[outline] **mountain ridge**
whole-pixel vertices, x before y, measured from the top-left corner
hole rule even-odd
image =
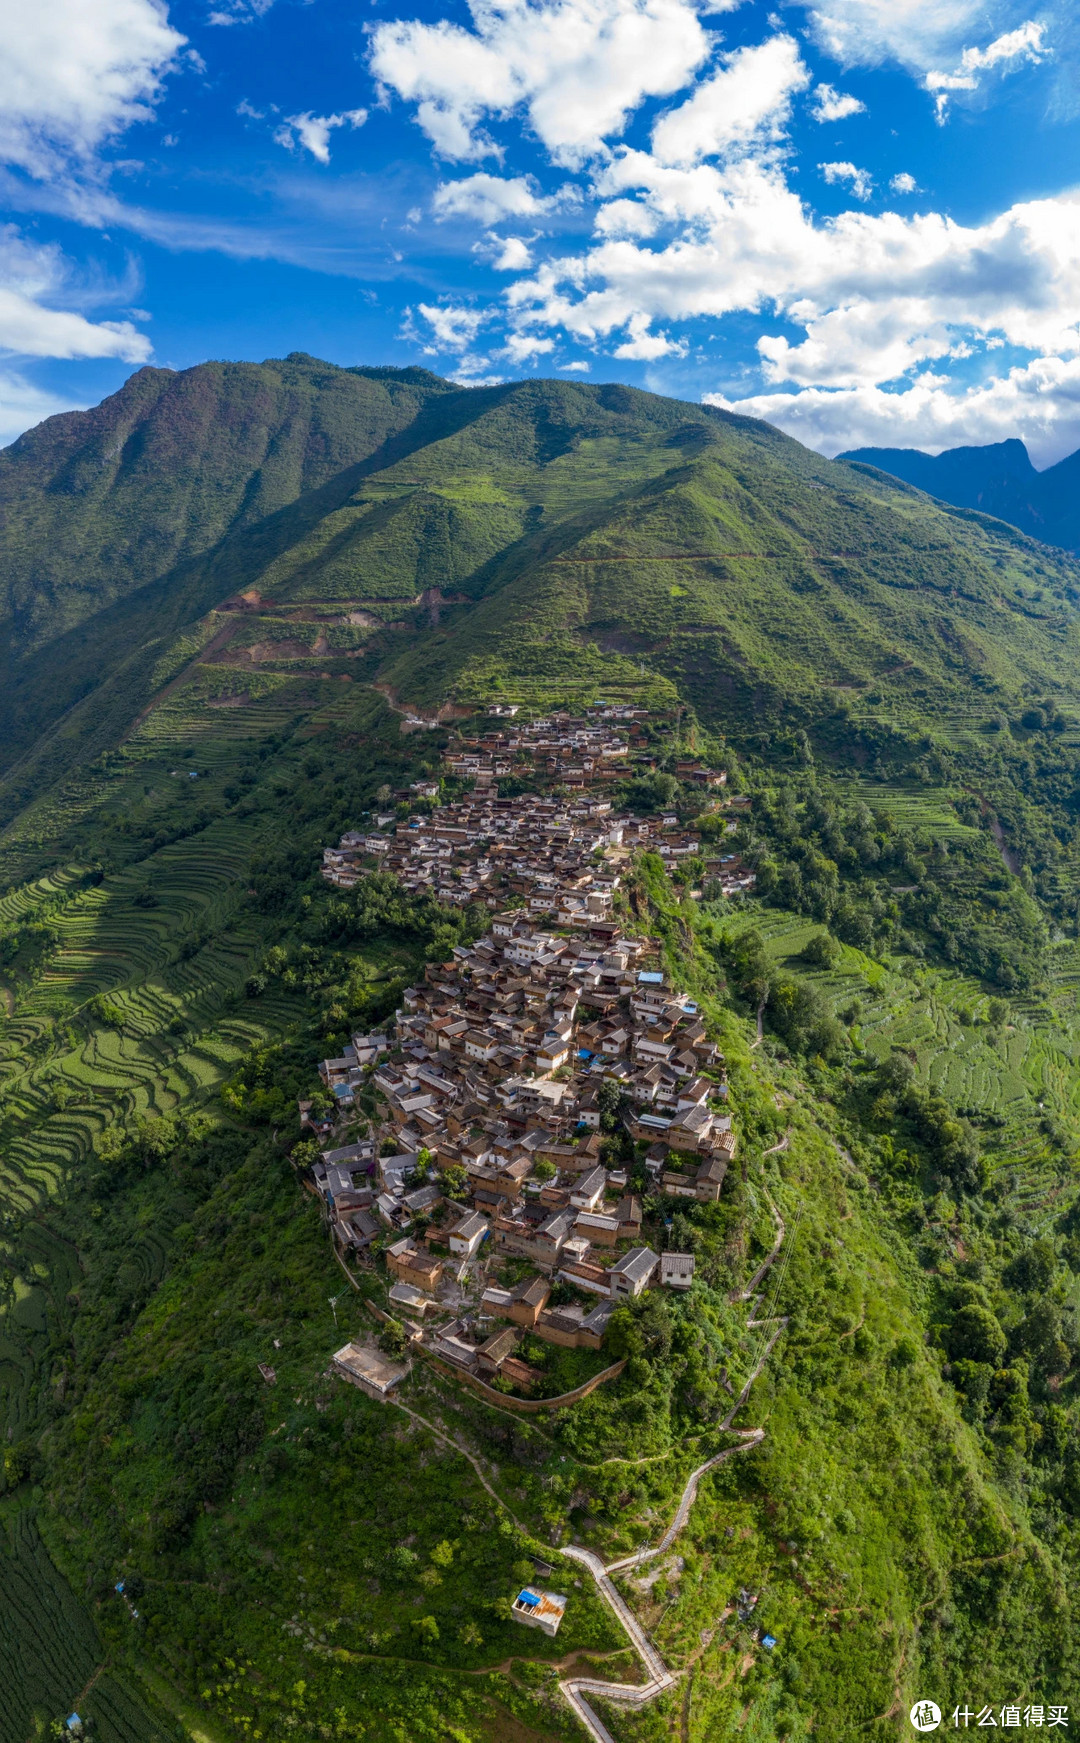
[[[941,707],[973,711],[995,695],[1020,714],[1025,691],[1074,686],[1080,569],[976,507],[949,508],[858,466],[824,459],[766,424],[618,385],[536,380],[465,389],[421,371],[343,370],[297,353],[280,363],[199,366],[178,376],[143,370],[99,409],[47,421],[0,457],[0,561],[7,594],[0,593],[0,805],[9,816],[84,747],[122,735],[187,659],[212,640],[214,661],[271,672],[314,666],[345,678],[376,673],[416,705],[484,699],[495,687],[527,697],[570,679],[585,687],[642,679],[688,685],[698,707],[733,731],[774,730],[785,717],[811,727],[875,692],[926,727]],[[227,625],[219,608],[244,592],[260,596],[260,609]],[[252,402],[261,406],[259,431],[236,442],[231,434]],[[175,479],[166,464],[190,424],[189,452]],[[2,768],[20,771],[5,795]]]
[[[1080,550],[1080,449],[1040,472],[1033,466],[1024,443],[1015,437],[997,443],[957,447],[932,455],[918,449],[862,448],[843,451],[837,459],[876,468],[956,506],[976,509],[1007,521],[1035,539],[1073,551]]]

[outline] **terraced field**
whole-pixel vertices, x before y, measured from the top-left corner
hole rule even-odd
[[[0,1520],[0,1743],[27,1743],[27,1738],[42,1736],[44,1726],[76,1709],[102,1743],[165,1743],[166,1733],[143,1701],[120,1677],[105,1668],[103,1648],[90,1615],[55,1569],[37,1533],[33,1513],[24,1507]]]
[[[0,843],[8,868],[40,858],[54,840],[85,852],[14,884],[0,898],[0,929],[46,925],[51,942],[29,966],[17,957],[2,986],[4,1014],[0,1021],[0,1199],[24,1211],[55,1193],[66,1173],[86,1158],[106,1125],[141,1115],[166,1115],[219,1084],[249,1048],[284,1032],[296,1007],[286,994],[270,992],[255,1005],[243,998],[243,984],[264,944],[265,924],[246,901],[245,868],[270,828],[261,806],[224,801],[227,784],[258,765],[257,748],[271,738],[278,743],[302,721],[316,731],[349,714],[330,683],[312,689],[282,675],[255,674],[241,699],[229,673],[198,667],[146,717],[93,781],[80,779],[37,808],[33,830],[22,820]],[[182,837],[129,854],[132,831],[148,834],[160,820],[161,832]]]
[[[884,1059],[892,1048],[902,1048],[915,1063],[918,1077],[958,1108],[1004,1119],[1005,1130],[991,1165],[1011,1174],[1010,1202],[1039,1226],[1050,1220],[1060,1182],[1048,1159],[1039,1121],[1043,1112],[1080,1121],[1080,1019],[1077,1014],[1077,985],[1080,981],[1080,950],[1074,943],[1058,947],[1050,1001],[1020,1005],[1013,1020],[1003,1031],[987,1027],[988,994],[978,982],[951,969],[913,968],[900,957],[880,963],[847,945],[835,971],[814,970],[799,959],[802,948],[821,927],[801,916],[766,907],[751,907],[729,924],[734,932],[752,925],[762,936],[770,957],[815,985],[842,1021],[857,1001],[856,1032],[869,1055]]]

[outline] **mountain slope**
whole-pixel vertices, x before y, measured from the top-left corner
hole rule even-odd
[[[914,449],[864,448],[845,452],[838,458],[879,469],[951,504],[980,510],[1010,522],[1034,538],[1075,551],[1080,549],[1080,451],[1040,473],[1033,466],[1022,441],[1011,439],[1000,443],[956,448],[933,456]]]
[[[315,671],[381,678],[413,703],[429,707],[505,692],[543,703],[553,685],[678,684],[705,715],[735,733],[823,721],[871,696],[915,730],[946,718],[967,723],[989,702],[1022,713],[1026,698],[1053,689],[1076,702],[1078,568],[992,520],[923,500],[879,474],[822,459],[767,425],[621,387],[543,381],[464,390],[417,372],[343,372],[294,358],[285,365],[238,366],[235,380],[216,365],[200,391],[226,393],[220,416],[230,428],[266,373],[304,402],[264,465],[269,437],[245,438],[245,464],[200,449],[176,488],[188,508],[167,533],[180,559],[159,573],[166,509],[157,467],[146,486],[146,539],[123,546],[124,529],[139,525],[139,465],[69,500],[56,485],[61,475],[95,479],[103,438],[96,425],[60,421],[69,450],[63,468],[40,462],[45,435],[34,431],[8,468],[5,538],[20,559],[13,567],[11,637],[1,676],[0,739],[7,768],[0,813],[9,817],[72,763],[117,741],[192,658],[238,671]],[[186,405],[203,378],[195,371],[137,390]],[[167,440],[169,422],[140,434],[144,449]],[[334,423],[336,447],[311,434]],[[260,513],[289,490],[300,495]]]
[[[1080,566],[971,507],[951,507],[870,469],[826,461],[765,425],[623,388],[540,381],[466,390],[416,372],[343,371],[297,359],[150,380],[142,432],[116,474],[94,415],[30,437],[8,471],[5,534],[18,574],[1,701],[6,775],[0,796],[0,1488],[8,1521],[37,1514],[50,1551],[86,1600],[86,1620],[35,1546],[41,1605],[26,1605],[24,1565],[0,1543],[0,1659],[21,1667],[51,1625],[56,1673],[0,1704],[0,1743],[43,1733],[99,1666],[169,1712],[114,1723],[95,1683],[85,1698],[102,1743],[163,1735],[381,1738],[566,1743],[576,1734],[547,1677],[556,1659],[588,1650],[598,1676],[620,1675],[621,1631],[550,1546],[571,1537],[619,1555],[660,1531],[737,1397],[752,1293],[785,1327],[738,1422],[765,1439],[703,1480],[677,1554],[621,1589],[682,1679],[656,1707],[604,1715],[619,1743],[679,1733],[688,1743],[896,1737],[916,1696],[973,1705],[1074,1700],[1080,1485],[1080,939],[1080,691],[1076,655]],[[344,1278],[302,1174],[297,1099],[322,1094],[316,1062],[391,1015],[405,987],[480,924],[475,910],[407,902],[381,879],[349,894],[320,879],[320,849],[441,774],[445,732],[405,732],[396,705],[463,717],[498,698],[531,709],[625,697],[653,706],[616,807],[671,805],[708,854],[735,850],[755,865],[758,894],[726,901],[696,854],[669,881],[657,859],[623,869],[619,923],[655,935],[674,983],[690,990],[723,1051],[738,1151],[716,1205],[660,1196],[634,1150],[652,1241],[697,1256],[693,1292],[647,1298],[627,1337],[625,1375],[553,1420],[516,1421],[417,1364],[402,1396],[413,1418],[326,1378],[331,1350],[374,1327],[363,1305],[377,1272]],[[534,1575],[536,1554],[571,1602],[557,1643],[513,1626],[506,1598]],[[720,806],[678,774],[687,749],[731,772]],[[769,1284],[750,1283],[777,1240],[773,1205],[787,1229]],[[741,1588],[762,1596],[748,1631],[730,1610]],[[247,430],[253,382],[278,418]]]
[[[0,454],[0,635],[17,649],[40,647],[52,636],[218,542],[232,530],[258,521],[367,455],[407,422],[441,382],[421,371],[383,373],[342,370],[297,353],[282,362],[205,364],[181,373],[144,367],[96,409],[49,418]]]

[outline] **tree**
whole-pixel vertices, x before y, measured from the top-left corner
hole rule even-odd
[[[611,1133],[617,1129],[620,1122],[624,1093],[620,1085],[614,1080],[606,1079],[601,1083],[598,1095],[600,1125],[602,1132]]]
[[[946,1346],[951,1359],[987,1364],[994,1370],[1000,1367],[1007,1348],[1007,1339],[998,1321],[988,1308],[973,1303],[963,1307],[957,1313],[948,1329]]]
[[[1008,1286],[1024,1293],[1043,1293],[1049,1288],[1057,1268],[1057,1259],[1053,1244],[1047,1238],[1041,1238],[1033,1243],[1008,1266],[1002,1277]]]
[[[652,774],[630,781],[625,790],[625,803],[636,811],[656,812],[672,805],[680,792],[678,782],[672,775],[665,773]]]
[[[454,1163],[442,1169],[439,1180],[444,1196],[457,1202],[463,1202],[469,1195],[469,1183],[467,1171],[462,1164]]]
[[[802,959],[809,964],[830,971],[839,962],[842,952],[839,944],[828,931],[823,930],[811,936],[801,952]]]

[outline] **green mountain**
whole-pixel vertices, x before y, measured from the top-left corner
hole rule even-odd
[[[280,366],[204,366],[175,377],[144,370],[98,411],[51,420],[4,455],[9,623],[3,686],[5,756],[18,767],[18,803],[89,743],[98,752],[119,737],[198,647],[219,665],[270,670],[310,657],[346,674],[381,667],[386,680],[420,705],[483,697],[499,684],[526,698],[556,684],[628,683],[642,670],[679,684],[709,716],[774,727],[875,693],[913,719],[964,718],[991,694],[1007,705],[1047,686],[1072,694],[1075,569],[983,517],[957,514],[857,469],[824,461],[767,426],[619,387],[524,382],[491,389],[455,389],[419,372],[342,371],[295,358]],[[246,592],[259,595],[245,615],[217,610]],[[60,745],[47,733],[62,718]]]
[[[1075,551],[1080,548],[1080,517],[1077,510],[1077,478],[1080,473],[1080,454],[1071,455],[1040,473],[1034,468],[1023,443],[1015,438],[998,443],[945,450],[934,457],[918,450],[866,448],[848,451],[839,458],[882,470],[954,505],[978,509],[1007,521],[1034,538]]]
[[[560,1659],[607,1680],[639,1674],[624,1632],[564,1546],[575,1539],[611,1560],[662,1534],[692,1470],[734,1443],[722,1426],[767,1340],[740,1295],[786,1229],[763,1313],[786,1323],[732,1427],[765,1432],[703,1478],[682,1536],[648,1576],[617,1579],[679,1682],[638,1712],[610,1703],[603,1720],[618,1743],[895,1738],[916,1698],[980,1710],[1078,1703],[1074,1586],[1080,1557],[1080,673],[1080,564],[988,513],[861,464],[825,461],[767,425],[620,387],[539,381],[468,390],[420,371],[344,370],[296,355],[283,361],[140,372],[100,408],[51,420],[0,455],[3,638],[0,692],[0,1743],[44,1735],[79,1702],[103,1743],[343,1737],[403,1743],[557,1743],[583,1734],[554,1686]],[[405,986],[477,933],[484,915],[407,899],[384,879],[342,895],[319,877],[321,848],[375,814],[406,813],[409,783],[439,779],[451,723],[482,729],[493,702],[536,713],[605,699],[650,710],[618,803],[678,813],[710,853],[737,851],[757,870],[754,896],[725,899],[696,855],[675,875],[642,861],[620,894],[622,923],[652,935],[673,978],[693,992],[725,1054],[739,1154],[716,1206],[646,1193],[651,1238],[697,1257],[688,1297],[647,1296],[622,1329],[620,1378],[552,1418],[515,1417],[418,1368],[393,1408],[327,1378],[328,1357],[386,1298],[381,1261],[344,1276],[309,1190],[296,1101],[322,1093],[316,1063],[392,1013]],[[558,1641],[513,1625],[507,1595],[540,1576],[570,1597]],[[684,772],[690,754],[724,765],[742,805],[711,810]],[[613,1121],[605,1141],[645,1191],[644,1161]]]

